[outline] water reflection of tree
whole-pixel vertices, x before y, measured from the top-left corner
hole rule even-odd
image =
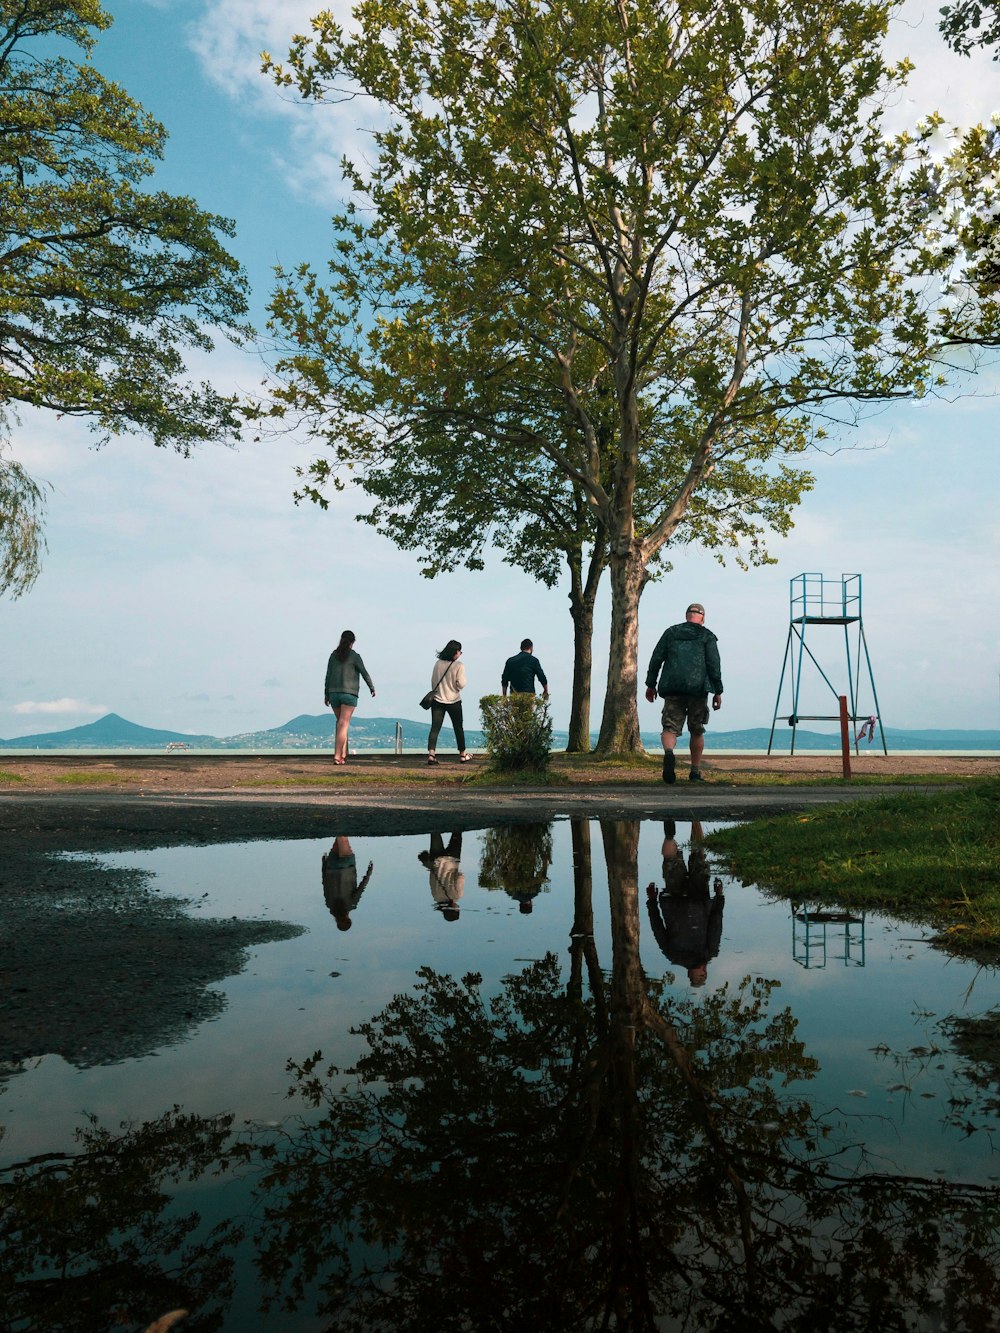
[[[195,1180],[216,1167],[231,1133],[232,1117],[204,1118],[174,1110],[155,1120],[117,1134],[94,1124],[78,1133],[78,1152],[48,1154],[0,1170],[0,1329],[5,1333],[107,1333],[109,1329],[145,1327],[150,1320],[179,1305],[198,1311],[184,1328],[203,1333],[222,1327],[232,1292],[233,1250],[243,1231],[236,1223],[223,1223],[205,1236],[198,1213],[173,1209],[172,1190],[183,1180]]]
[[[953,1119],[968,1132],[981,1128],[996,1134],[1000,1112],[1000,1010],[994,1009],[978,1016],[952,1015],[942,1021],[941,1028],[951,1039],[955,1050],[961,1061],[960,1075],[967,1095],[959,1095],[957,1089],[953,1089],[951,1104]]]
[[[978,1015],[954,1014],[939,1018],[927,1011],[918,1011],[925,1020],[935,1020],[924,1041],[899,1051],[883,1044],[873,1049],[881,1059],[896,1066],[898,1080],[887,1088],[889,1092],[941,1099],[944,1108],[942,1116],[943,1123],[967,1136],[980,1132],[985,1133],[992,1144],[1000,1128],[1000,1010],[992,1009]]]
[[[806,1102],[782,1091],[816,1068],[795,1038],[792,1016],[767,1012],[771,984],[760,981],[670,1005],[640,969],[637,864],[638,823],[615,822],[602,828],[610,881],[612,965],[610,979],[600,968],[594,941],[588,827],[574,825],[575,910],[568,985],[552,955],[507,980],[500,996],[486,1000],[476,974],[458,980],[421,968],[417,986],[360,1029],[369,1047],[347,1092],[322,1072],[320,1055],[294,1066],[295,1092],[315,1111],[289,1134],[242,1144],[246,1160],[266,1159],[261,1268],[289,1309],[311,1295],[331,1329],[619,1329],[910,1328],[919,1310],[951,1329],[990,1328],[997,1299],[997,1191],[866,1172],[844,1147],[834,1148]]]
[[[501,888],[523,906],[530,903],[546,883],[552,856],[551,824],[546,823],[530,823],[489,828],[483,833],[479,879],[480,886],[487,889]]]

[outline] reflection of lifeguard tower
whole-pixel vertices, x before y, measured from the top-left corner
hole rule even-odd
[[[788,723],[792,730],[791,751],[794,755],[797,726],[802,721],[840,721],[839,700],[843,694],[847,700],[849,722],[867,721],[873,714],[885,754],[887,750],[862,619],[862,586],[860,573],[826,577],[817,573],[803,573],[790,580],[790,624],[768,746],[771,753],[786,673],[790,675],[792,700]],[[810,627],[814,644],[819,627],[842,627],[846,663],[847,689],[836,689],[806,641]],[[839,711],[829,714],[801,714],[800,709],[803,671],[807,657],[833,695]],[[872,713],[858,714],[862,653],[874,704]]]
[[[807,903],[792,903],[792,948],[794,961],[806,969],[826,968],[828,961],[841,962],[846,966],[865,967],[865,918],[837,908],[810,908]],[[832,940],[828,940],[828,931],[832,932]]]

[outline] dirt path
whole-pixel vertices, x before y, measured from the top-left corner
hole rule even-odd
[[[470,768],[446,761],[429,770],[419,756],[360,755],[345,768],[335,768],[328,756],[46,756],[0,761],[0,851],[108,850],[169,844],[328,836],[336,833],[375,834],[475,828],[502,822],[539,821],[558,817],[746,819],[780,810],[876,796],[902,782],[934,784],[1000,774],[1000,757],[864,755],[853,762],[857,783],[841,782],[839,756],[716,756],[706,765],[707,783],[690,785],[682,757],[676,786],[663,785],[656,760],[628,768],[558,756],[553,766],[563,782],[552,786],[492,787],[469,782]]]
[[[335,768],[330,756],[279,754],[263,756],[235,756],[222,753],[217,756],[157,755],[0,757],[0,793],[118,790],[122,791],[204,793],[316,787],[347,792],[382,781],[396,791],[406,787],[422,791],[453,787],[470,775],[470,769],[446,758],[430,770],[421,755],[358,754],[343,768]],[[713,783],[753,784],[770,779],[788,781],[841,777],[840,755],[706,756],[705,773]],[[892,782],[894,778],[995,776],[1000,773],[1000,756],[884,754],[868,752],[851,758],[855,777]],[[661,786],[657,761],[638,767],[623,767],[557,756],[554,767],[573,789],[606,785]],[[682,780],[686,771],[686,758],[681,752],[679,770]]]

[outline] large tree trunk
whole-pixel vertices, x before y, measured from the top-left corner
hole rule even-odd
[[[638,542],[632,539],[624,553],[614,550],[610,556],[612,607],[607,687],[601,729],[597,749],[598,758],[615,754],[640,755],[644,753],[640,738],[637,703],[638,610],[641,593],[648,577]]]
[[[593,546],[585,582],[582,573],[582,553],[578,550],[566,553],[571,575],[570,601],[574,632],[574,663],[567,753],[589,753],[591,748],[590,719],[594,609],[601,576],[606,564],[604,543],[602,538]]]

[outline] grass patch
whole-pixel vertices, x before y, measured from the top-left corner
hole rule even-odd
[[[1000,780],[994,779],[943,793],[921,795],[908,793],[801,814],[759,820],[712,834],[706,842],[724,854],[738,878],[797,900],[838,903],[848,907],[880,909],[936,927],[947,947],[971,951],[1000,946]]]
[[[0,783],[17,783],[25,781],[23,776],[11,771],[0,769]]]
[[[126,773],[95,770],[70,772],[56,775],[53,781],[62,785],[107,785],[133,782],[138,779],[138,775]]]

